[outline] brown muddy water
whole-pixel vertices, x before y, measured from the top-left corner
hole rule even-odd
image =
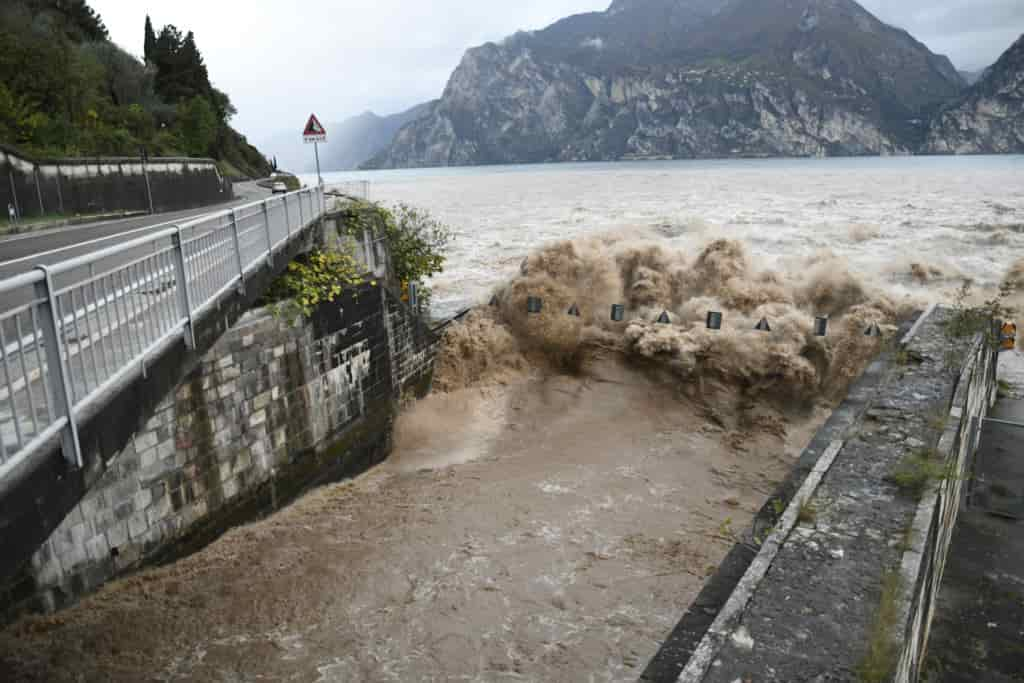
[[[459,230],[450,272],[434,282],[440,304],[449,308],[496,299],[448,331],[438,363],[434,394],[399,417],[393,459],[355,481],[321,488],[267,519],[235,530],[192,557],[112,583],[61,614],[26,618],[0,633],[0,681],[635,681],[721,560],[881,343],[863,335],[875,323],[891,338],[896,322],[931,299],[947,297],[968,274],[976,283],[975,297],[989,294],[1002,278],[1024,290],[1019,193],[1018,159],[980,162],[966,180],[959,161],[908,169],[880,163],[802,164],[721,166],[652,165],[396,176],[381,194],[444,210]],[[724,312],[723,330],[709,333],[703,321],[708,310]],[[526,316],[525,298],[543,296],[543,314]],[[813,336],[817,315],[830,315],[829,337]],[[607,319],[612,302],[627,306],[624,322]],[[753,331],[762,316],[771,319],[772,333]],[[582,317],[564,313],[575,302]],[[654,322],[666,311],[671,325]]]
[[[320,681],[634,681],[724,554],[798,454],[824,413],[812,413],[786,429],[781,415],[768,411],[746,426],[708,420],[709,405],[734,401],[729,388],[705,385],[706,398],[696,401],[680,393],[677,384],[632,368],[614,358],[594,358],[578,378],[532,373],[508,383],[462,389],[428,398],[401,419],[396,459],[355,481],[322,488],[265,521],[234,530],[193,557],[116,582],[59,615],[26,619],[0,636],[0,648],[11,680]]]

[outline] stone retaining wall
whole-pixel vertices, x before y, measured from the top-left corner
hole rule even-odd
[[[437,339],[383,286],[364,286],[319,309],[310,322],[291,328],[262,310],[254,310],[223,335],[198,366],[159,405],[125,449],[107,461],[105,473],[42,546],[6,602],[11,606],[57,609],[108,580],[143,563],[170,559],[202,546],[230,526],[278,507],[312,485],[357,474],[385,458],[390,450],[391,425],[399,398],[404,391],[425,391],[429,384]]]

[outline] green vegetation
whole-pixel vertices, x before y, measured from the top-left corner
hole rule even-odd
[[[798,523],[807,525],[814,524],[817,519],[817,513],[818,511],[816,506],[809,498],[802,502],[799,508],[797,519]]]
[[[96,155],[137,156],[144,147],[151,156],[209,156],[248,176],[267,176],[271,165],[228,124],[235,111],[227,95],[210,85],[207,69],[191,32],[184,35],[170,24],[156,35],[148,18],[145,27],[145,64],[112,43],[100,17],[82,0],[9,0],[0,7],[0,139],[36,157]]]
[[[943,461],[935,451],[924,449],[907,454],[890,472],[887,479],[905,493],[919,499],[932,483],[949,479],[953,474],[948,464]]]
[[[898,602],[901,585],[899,573],[893,569],[883,574],[880,604],[869,634],[867,652],[857,668],[859,680],[863,683],[887,683],[895,671],[899,654],[893,638],[893,632],[898,616]]]
[[[351,254],[336,250],[317,250],[289,263],[286,273],[273,284],[267,298],[276,301],[271,305],[274,313],[293,322],[301,316],[310,316],[319,304],[334,302],[346,288],[356,287],[364,284],[361,265]]]
[[[298,177],[290,174],[280,173],[273,178],[274,182],[283,182],[289,192],[296,191],[301,189],[301,182]]]
[[[985,301],[979,306],[972,306],[968,304],[972,291],[972,283],[966,279],[955,296],[952,316],[945,322],[944,333],[947,340],[947,349],[944,362],[947,371],[957,374],[961,371],[965,358],[971,347],[970,340],[979,334],[983,335],[985,343],[994,351],[998,352],[1001,342],[1001,335],[997,323],[1011,318],[1016,311],[1006,303],[1016,289],[1015,282],[1005,281],[993,297]]]
[[[451,229],[423,210],[401,203],[391,209],[363,201],[355,201],[341,206],[343,219],[339,224],[344,234],[358,239],[362,238],[364,229],[385,240],[389,249],[393,275],[404,289],[409,283],[420,283],[419,296],[424,308],[429,308],[431,290],[422,282],[443,271],[447,248],[453,236]]]
[[[401,205],[393,211],[367,202],[351,202],[341,209],[340,236],[362,240],[364,228],[386,241],[391,258],[391,268],[396,279],[401,283],[416,282],[442,271],[446,257],[445,253],[452,231],[424,211]],[[315,251],[290,263],[287,272],[272,285],[265,298],[276,314],[293,322],[300,316],[310,316],[318,305],[335,301],[346,289],[362,285],[368,281],[361,265],[354,255],[354,244],[350,242],[347,248],[334,248]],[[423,286],[420,297],[429,302],[429,290]],[[278,179],[286,182],[287,176]],[[290,176],[297,184],[299,179]]]

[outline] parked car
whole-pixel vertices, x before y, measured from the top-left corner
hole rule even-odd
[[[272,184],[272,194],[287,193],[287,188],[286,184],[282,181],[277,181]]]

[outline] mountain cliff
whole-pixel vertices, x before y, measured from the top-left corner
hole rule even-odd
[[[515,34],[499,44],[489,43],[468,51],[450,78],[443,95],[425,114],[399,131],[390,147],[365,165],[372,168],[633,158],[893,154],[914,151],[924,140],[930,113],[959,95],[967,85],[948,59],[934,54],[904,31],[885,25],[853,0],[615,0],[607,11],[571,16],[541,31]]]
[[[924,149],[928,153],[952,153],[963,154],[986,153],[1024,153],[1024,36],[1020,37],[984,75],[959,101],[943,109],[932,122]]]
[[[321,151],[322,171],[341,171],[354,169],[386,148],[394,138],[399,129],[410,122],[429,112],[434,102],[419,105],[401,113],[383,117],[368,111],[360,115],[351,117],[340,123],[327,127],[330,133],[329,144],[324,145]]]

